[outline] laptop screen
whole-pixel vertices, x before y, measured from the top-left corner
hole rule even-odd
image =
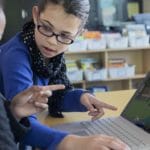
[[[144,81],[141,84],[137,91],[134,95],[129,103],[121,115],[122,116],[136,125],[147,131],[149,134],[150,132],[150,74],[148,74]]]

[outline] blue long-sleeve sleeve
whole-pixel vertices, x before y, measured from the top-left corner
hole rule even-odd
[[[68,133],[62,132],[46,126],[41,124],[41,123],[37,122],[39,121],[35,119],[37,118],[35,118],[31,116],[30,118],[29,116],[29,119],[31,123],[31,128],[29,132],[25,135],[23,142],[23,144],[31,145],[37,147],[44,149],[53,150],[55,150],[57,146],[60,142]]]
[[[80,102],[80,98],[83,93],[88,92],[82,89],[73,89],[75,90],[71,90],[69,91],[65,94],[62,106],[62,111],[69,112],[80,112],[78,111],[82,112],[87,111],[86,107],[81,104]]]

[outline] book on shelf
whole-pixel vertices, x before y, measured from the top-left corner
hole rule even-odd
[[[78,71],[79,69],[75,60],[67,60],[66,63],[67,71]]]
[[[109,68],[120,67],[124,67],[126,64],[126,60],[123,58],[112,58],[108,60],[108,66]]]

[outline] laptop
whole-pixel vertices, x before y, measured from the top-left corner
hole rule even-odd
[[[144,80],[140,83],[139,87],[122,113],[119,117],[113,117],[109,118],[99,119],[95,121],[85,121],[70,123],[55,126],[54,128],[64,130],[74,134],[81,135],[89,135],[100,134],[104,134],[117,137],[119,138],[130,146],[132,150],[150,150],[150,73],[148,73]]]

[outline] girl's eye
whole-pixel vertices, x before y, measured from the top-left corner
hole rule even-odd
[[[51,33],[52,29],[50,27],[43,25],[44,30],[49,32],[50,31]]]
[[[65,34],[61,34],[59,35],[63,38],[69,38],[69,36]]]

